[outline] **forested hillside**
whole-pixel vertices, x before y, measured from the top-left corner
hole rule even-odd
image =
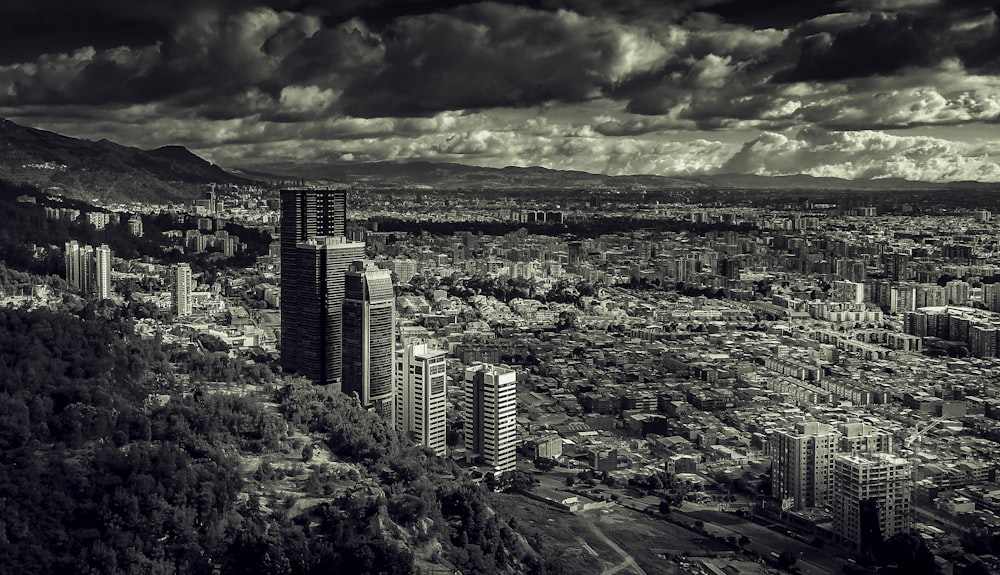
[[[360,409],[349,397],[302,382],[277,378],[268,367],[194,345],[163,344],[159,337],[139,339],[124,308],[91,304],[74,314],[48,310],[0,309],[0,570],[5,574],[66,573],[409,573],[437,568],[466,573],[559,572],[554,561],[541,559],[491,506],[489,492],[462,479],[459,469],[417,448],[404,446],[376,415]]]

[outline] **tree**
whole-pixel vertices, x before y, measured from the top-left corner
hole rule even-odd
[[[799,554],[789,549],[785,549],[778,555],[778,565],[784,569],[791,569],[797,562]]]
[[[534,460],[534,465],[539,469],[546,472],[551,471],[557,465],[557,461],[555,459],[544,457],[539,457]]]
[[[892,573],[901,573],[921,575],[932,575],[935,571],[934,557],[923,538],[911,533],[896,533],[882,543],[877,556],[879,563],[886,567],[885,571]]]

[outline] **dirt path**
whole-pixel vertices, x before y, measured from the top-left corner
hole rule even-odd
[[[623,562],[617,565],[611,566],[605,569],[601,575],[613,575],[623,570],[628,569],[643,575],[647,575],[645,571],[639,567],[632,556],[609,537],[605,534],[596,521],[589,521],[588,525],[593,534],[622,557]]]

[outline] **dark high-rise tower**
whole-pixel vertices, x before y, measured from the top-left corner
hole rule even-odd
[[[346,218],[346,190],[282,190],[280,200],[281,231],[280,235],[282,258],[300,242],[320,236],[345,236]]]
[[[341,319],[344,290],[344,275],[352,262],[364,256],[364,244],[349,242],[344,237],[346,218],[346,192],[342,190],[282,190],[281,195],[281,221],[280,244],[281,268],[281,364],[286,371],[299,373],[322,384],[341,384]]]
[[[292,252],[291,265],[282,264],[282,335],[281,339],[282,367],[287,371],[296,372],[320,384],[340,386],[342,381],[342,356],[343,306],[345,291],[345,275],[351,263],[364,257],[364,243],[348,242],[343,236],[335,237],[324,236],[300,242]]]
[[[374,408],[381,416],[391,420],[394,411],[393,403],[394,317],[395,299],[390,270],[380,269],[371,263],[355,262],[347,273],[345,280],[345,297],[343,307],[343,392],[350,394],[356,394],[362,406]]]

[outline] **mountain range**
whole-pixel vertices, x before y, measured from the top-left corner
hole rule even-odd
[[[152,203],[176,202],[192,198],[208,183],[250,185],[258,182],[231,173],[203,159],[181,146],[166,146],[151,150],[123,146],[108,140],[90,141],[20,125],[5,119],[0,119],[0,178],[14,182],[31,184],[45,190],[88,201],[96,199],[104,203],[119,201],[142,201]]]
[[[176,202],[196,198],[208,183],[242,185],[287,185],[289,181],[362,189],[383,189],[544,190],[610,189],[621,190],[814,190],[897,191],[999,191],[1000,185],[975,182],[931,183],[897,179],[849,180],[798,175],[777,177],[736,174],[685,176],[635,175],[614,176],[534,167],[487,168],[453,163],[413,162],[327,163],[257,163],[226,169],[207,161],[181,146],[166,146],[150,150],[124,146],[107,140],[91,141],[66,136],[0,119],[0,179],[28,184],[77,199],[102,202],[141,201],[151,203]]]
[[[390,162],[307,164],[284,162],[240,167],[238,171],[248,177],[267,180],[279,177],[361,188],[417,188],[482,190],[583,189],[653,190],[684,189],[766,190],[771,189],[886,191],[969,190],[1000,189],[1000,185],[975,182],[930,183],[900,179],[854,180],[806,175],[766,176],[747,174],[696,175],[691,176],[633,175],[605,175],[577,171],[555,170],[542,167],[519,167],[491,168],[452,163],[418,162]]]

